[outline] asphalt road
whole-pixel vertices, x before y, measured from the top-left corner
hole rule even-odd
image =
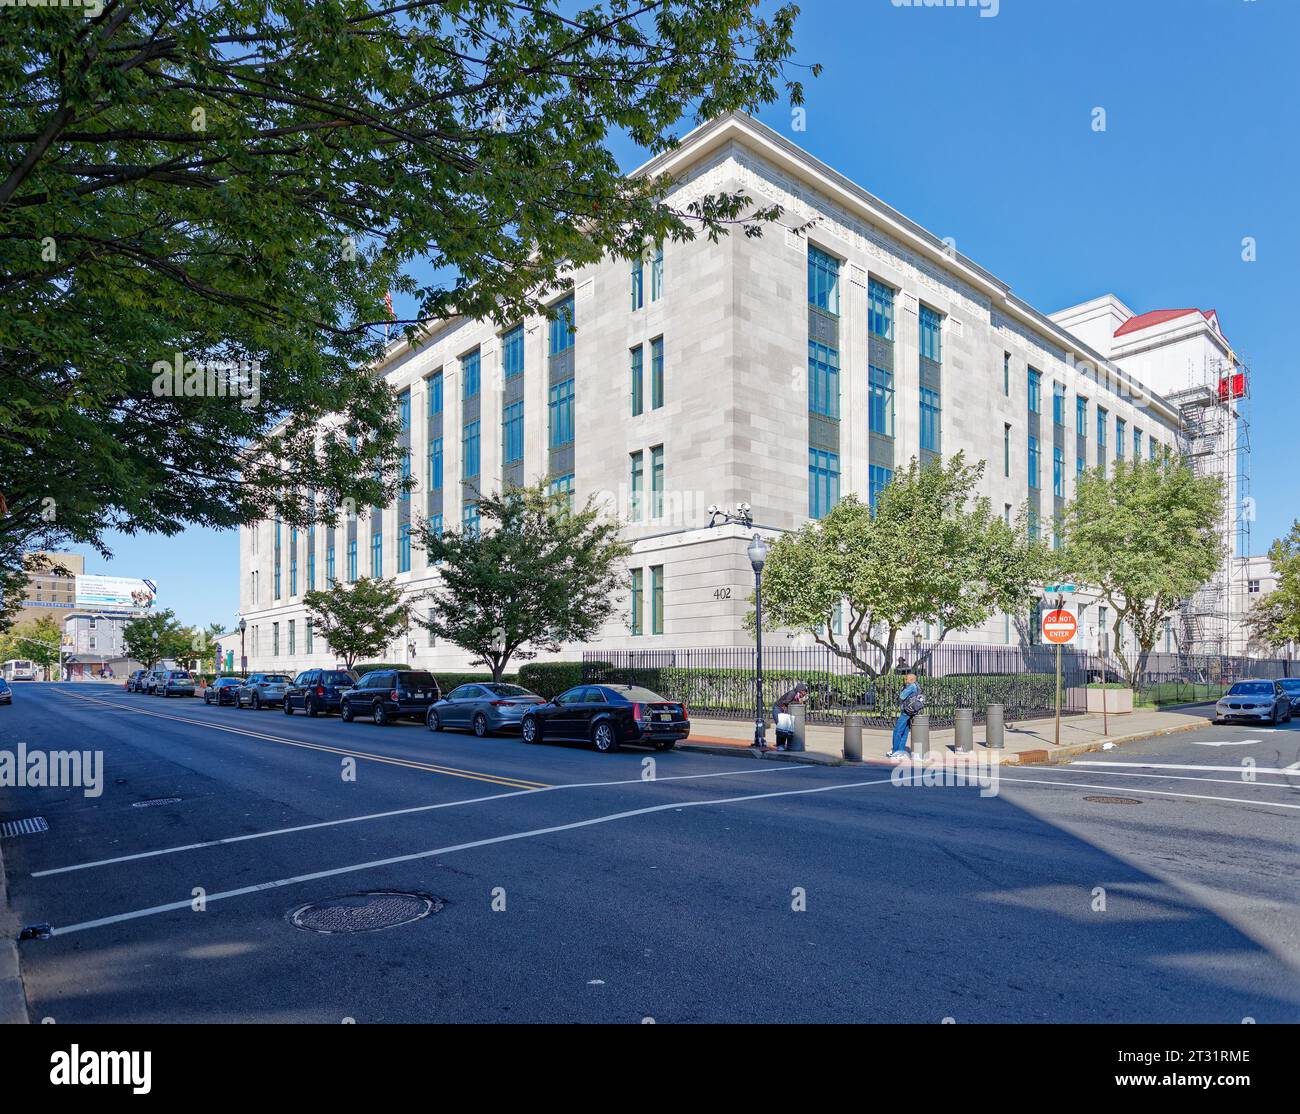
[[[413,723],[386,728],[146,697],[92,685],[17,685],[14,706],[0,708],[0,751],[86,749],[103,752],[103,795],[66,788],[0,788],[0,820],[44,816],[50,830],[3,839],[9,895],[23,923],[50,922],[54,936],[19,944],[32,1020],[144,1022],[545,1021],[625,1023],[865,1021],[954,1022],[1294,1022],[1300,1019],[1300,728],[1213,727],[1087,756],[1087,763],[1006,771],[992,796],[973,786],[893,785],[888,767],[828,768],[679,753],[617,752],[431,732]],[[289,917],[307,903],[381,890],[432,895],[442,906],[430,916],[383,930],[324,934],[294,926]]]

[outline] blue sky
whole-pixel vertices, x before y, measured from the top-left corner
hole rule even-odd
[[[1173,307],[1217,308],[1224,331],[1254,371],[1250,414],[1252,492],[1258,507],[1251,548],[1259,553],[1300,514],[1296,500],[1294,355],[1283,346],[1300,302],[1300,153],[1294,137],[1300,97],[1294,48],[1300,37],[1300,0],[987,0],[992,18],[975,9],[895,7],[893,0],[804,0],[796,38],[800,62],[822,62],[822,76],[806,81],[806,131],[794,132],[789,107],[771,107],[760,118],[973,258],[1046,313],[1112,291],[1138,312]],[[87,570],[150,577],[159,583],[160,601],[189,623],[234,622],[238,605],[237,533],[193,530],[174,538],[112,536],[113,561],[90,557]],[[1242,240],[1256,238],[1258,261],[1242,262]],[[629,170],[643,155],[628,144],[617,152]],[[1093,109],[1106,109],[1107,131],[1093,132]]]

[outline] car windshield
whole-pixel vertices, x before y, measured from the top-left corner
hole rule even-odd
[[[535,696],[531,691],[519,686],[506,684],[495,684],[482,686],[495,695],[503,697],[528,696]]]
[[[1228,695],[1243,696],[1268,696],[1273,694],[1273,686],[1271,682],[1240,682],[1233,685]]]
[[[424,671],[411,671],[399,675],[405,685],[412,688],[433,688],[435,684],[432,674]]]
[[[1300,678],[1286,678],[1288,679],[1283,679],[1279,682],[1284,689],[1291,690],[1300,689]]]
[[[612,690],[630,702],[639,703],[654,703],[665,702],[664,698],[650,690],[639,686],[629,686],[625,688],[616,688]]]
[[[321,684],[348,685],[355,683],[355,679],[349,673],[340,671],[322,673]]]

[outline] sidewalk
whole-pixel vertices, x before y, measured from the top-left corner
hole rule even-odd
[[[15,942],[18,932],[17,919],[8,905],[3,855],[0,851],[0,1024],[26,1024],[28,1020],[28,1011],[20,974],[18,949]]]
[[[984,747],[984,727],[977,724],[974,731],[975,753],[996,755],[1003,764],[1051,763],[1103,747],[1107,742],[1116,744],[1207,726],[1212,704],[1174,706],[1163,710],[1142,710],[1109,716],[1109,733],[1105,733],[1102,715],[1062,716],[1059,747],[1054,741],[1055,721],[1051,718],[1006,723],[1003,750],[991,752]],[[679,749],[752,756],[753,722],[692,717],[690,738]],[[812,724],[806,728],[804,752],[784,753],[767,750],[763,758],[830,765],[842,764],[843,731],[841,727]],[[884,728],[862,728],[863,764],[891,765],[885,755],[890,746],[890,732]],[[953,728],[930,730],[931,750],[956,762]],[[769,726],[769,745],[773,737]]]

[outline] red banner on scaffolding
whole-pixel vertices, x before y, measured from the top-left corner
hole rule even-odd
[[[1244,372],[1237,372],[1229,376],[1220,377],[1218,388],[1218,394],[1221,401],[1234,400],[1245,397],[1246,391],[1246,377]]]

